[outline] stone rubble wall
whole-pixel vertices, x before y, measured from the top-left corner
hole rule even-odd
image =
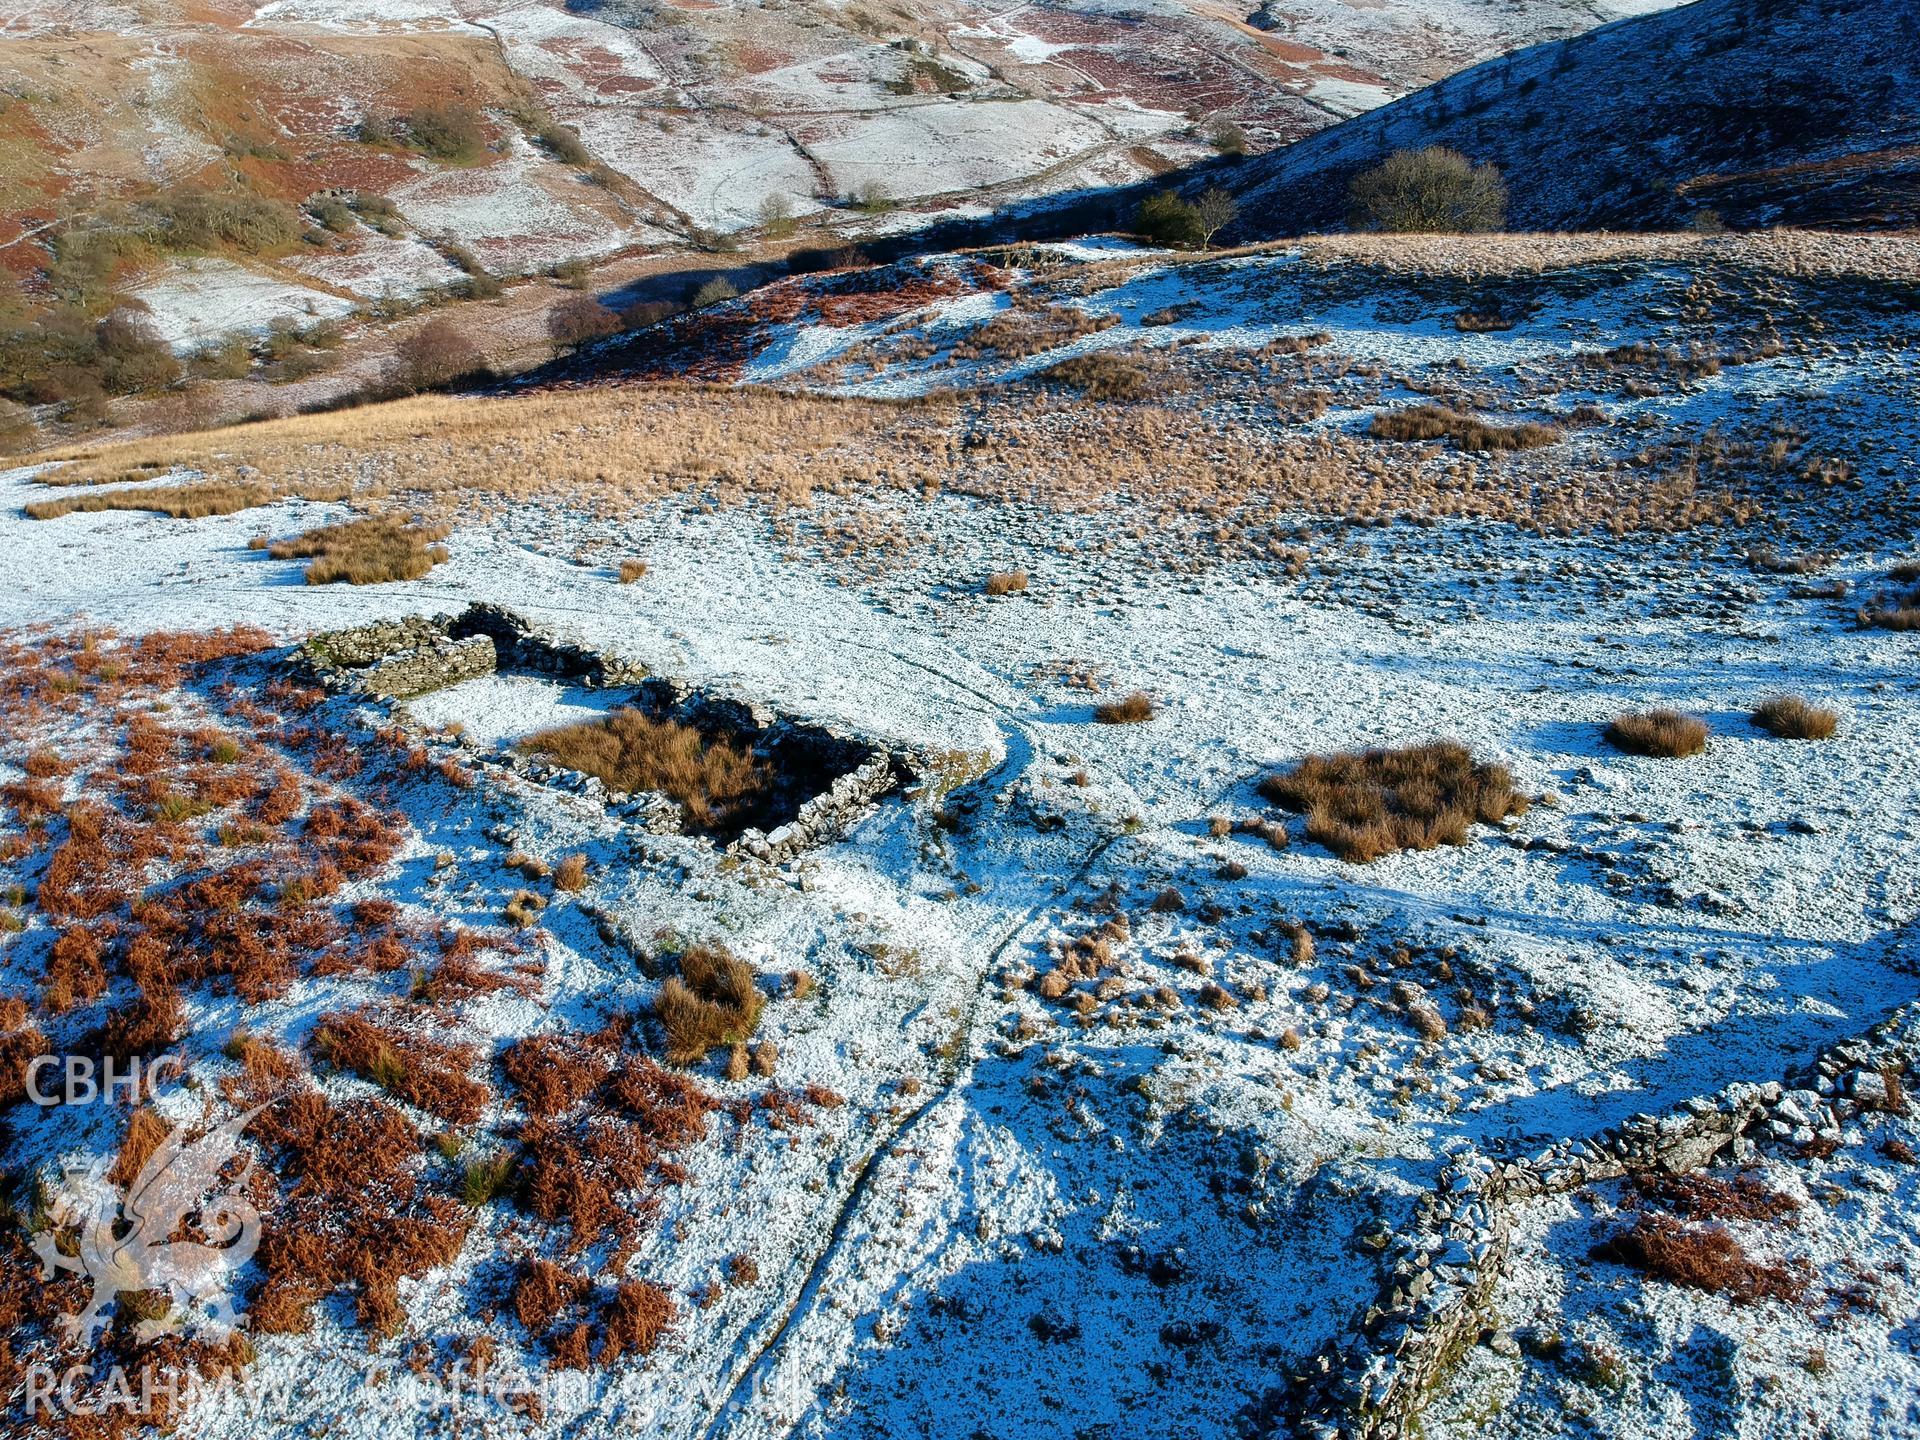
[[[894,755],[876,750],[858,768],[840,776],[825,791],[804,802],[791,820],[768,833],[750,829],[728,847],[729,852],[747,855],[769,863],[781,863],[804,850],[843,833],[882,796],[899,784],[901,777]]]
[[[386,661],[397,659],[409,652],[441,645],[450,639],[447,616],[382,620],[313,636],[296,651],[296,662],[320,676],[345,680],[346,672],[360,671]]]
[[[448,633],[457,641],[482,636],[492,640],[497,652],[497,669],[563,677],[585,685],[614,688],[638,685],[650,676],[646,666],[602,653],[573,638],[554,636],[541,632],[516,612],[494,604],[476,603],[447,624]]]
[[[431,642],[378,660],[358,672],[360,686],[372,695],[404,700],[494,672],[497,667],[495,647],[489,640],[479,637],[463,641],[438,638]]]
[[[1651,1170],[1674,1174],[1696,1171],[1724,1155],[1737,1162],[1749,1160],[1761,1146],[1802,1147],[1817,1142],[1838,1143],[1844,1124],[1864,1112],[1901,1108],[1900,1078],[1920,1049],[1920,1002],[1913,1001],[1861,1036],[1838,1042],[1784,1083],[1735,1083],[1709,1097],[1695,1097],[1667,1115],[1640,1114],[1590,1139],[1564,1140],[1529,1158],[1499,1163],[1466,1144],[1443,1166],[1434,1189],[1418,1201],[1411,1231],[1383,1245],[1380,1289],[1350,1331],[1294,1372],[1289,1392],[1273,1410],[1274,1433],[1320,1440],[1401,1440],[1417,1432],[1417,1415],[1436,1388],[1492,1321],[1491,1297],[1506,1264],[1512,1209],[1525,1201]]]

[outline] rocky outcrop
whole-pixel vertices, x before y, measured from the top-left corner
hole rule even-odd
[[[1397,1440],[1412,1433],[1418,1413],[1454,1364],[1491,1324],[1490,1301],[1506,1262],[1512,1209],[1525,1201],[1641,1172],[1693,1172],[1721,1158],[1747,1160],[1762,1146],[1804,1147],[1839,1143],[1844,1123],[1864,1112],[1902,1107],[1901,1078],[1920,1049],[1920,1001],[1903,1007],[1864,1035],[1838,1043],[1784,1083],[1736,1083],[1664,1115],[1641,1114],[1591,1139],[1565,1140],[1532,1157],[1499,1163],[1465,1143],[1443,1166],[1434,1189],[1419,1200],[1410,1230],[1397,1238],[1377,1231],[1381,1276],[1379,1291],[1346,1334],[1295,1372],[1285,1393],[1270,1398],[1261,1418],[1268,1433],[1325,1440]]]

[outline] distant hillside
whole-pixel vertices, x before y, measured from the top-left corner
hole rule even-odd
[[[1511,229],[1666,228],[1711,209],[1733,226],[1906,226],[1920,221],[1920,0],[1698,0],[1679,9],[1620,22],[1471,68],[1416,94],[1239,166],[1228,181],[1242,199],[1241,239],[1269,237],[1341,225],[1348,179],[1394,150],[1442,143],[1503,169],[1511,191]]]

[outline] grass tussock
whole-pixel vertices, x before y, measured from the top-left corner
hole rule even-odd
[[[145,511],[189,520],[230,514],[267,504],[275,495],[266,486],[217,482],[159,486],[82,491],[47,500],[30,502],[23,507],[28,518],[42,521],[71,514],[110,511]]]
[[[1530,802],[1516,790],[1506,767],[1476,761],[1466,746],[1449,740],[1407,747],[1310,756],[1289,771],[1264,778],[1257,789],[1264,798],[1307,818],[1306,835],[1348,862],[1366,863],[1401,850],[1427,850],[1443,844],[1464,844],[1474,823],[1493,824],[1525,813]]]
[[[1765,700],[1752,711],[1750,718],[1752,724],[1779,738],[1810,740],[1830,739],[1837,731],[1839,716],[1836,710],[1815,705],[1800,696],[1778,695]]]
[[[750,966],[718,946],[695,946],[679,956],[680,976],[666,980],[655,1003],[655,1012],[666,1033],[668,1059],[677,1064],[694,1064],[716,1048],[742,1044],[756,1029],[765,1003]]]
[[[1147,722],[1157,715],[1157,708],[1151,696],[1142,691],[1134,691],[1118,699],[1096,705],[1094,712],[1095,722],[1111,725]]]
[[[1878,602],[1862,608],[1858,617],[1861,625],[1901,632],[1920,631],[1920,587],[1883,595]],[[1920,565],[1910,562],[1895,567],[1890,575],[1894,580],[1904,582],[1913,577]]]
[[[601,720],[561,727],[534,735],[521,743],[521,749],[544,756],[559,765],[598,777],[614,792],[661,792],[684,807],[690,827],[699,830],[724,829],[749,817],[769,794],[776,780],[771,767],[747,748],[726,737],[707,735],[696,727],[668,718],[655,719],[636,709],[622,709]]]
[[[648,573],[649,567],[646,561],[630,558],[621,561],[617,573],[618,584],[632,584],[643,578]]]
[[[1098,351],[1064,360],[1046,368],[1039,376],[1042,380],[1070,388],[1087,399],[1099,401],[1139,401],[1151,398],[1166,385],[1166,379],[1141,356]]]
[[[471,1159],[463,1168],[460,1187],[462,1201],[470,1208],[478,1209],[495,1200],[511,1194],[516,1180],[517,1164],[512,1152],[502,1151],[492,1155]]]
[[[1513,426],[1497,426],[1442,406],[1428,404],[1375,414],[1368,431],[1373,438],[1400,441],[1426,441],[1449,438],[1459,449],[1480,452],[1533,450],[1554,444],[1564,438],[1564,432],[1556,426],[1531,422]]]
[[[1029,585],[1029,573],[1022,568],[998,572],[989,576],[984,585],[984,593],[994,598],[1025,591]]]
[[[274,559],[310,559],[304,578],[308,585],[339,583],[361,585],[420,579],[450,557],[445,547],[438,543],[447,534],[446,528],[405,523],[391,517],[375,516],[319,527],[292,538],[271,544],[268,551]]]
[[[1608,724],[1604,733],[1609,744],[1626,753],[1659,758],[1681,758],[1703,753],[1707,746],[1708,728],[1703,719],[1666,708],[1657,708],[1649,711],[1622,714]]]

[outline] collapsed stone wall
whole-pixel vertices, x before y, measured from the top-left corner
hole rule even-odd
[[[1640,1114],[1589,1139],[1566,1139],[1529,1158],[1500,1162],[1465,1144],[1443,1166],[1434,1189],[1420,1199],[1408,1234],[1381,1238],[1379,1291],[1345,1334],[1293,1373],[1287,1392],[1264,1407],[1263,1426],[1270,1433],[1324,1440],[1401,1440],[1415,1431],[1418,1413],[1445,1376],[1491,1322],[1491,1298],[1506,1264],[1513,1209],[1526,1201],[1652,1170],[1676,1175],[1701,1169],[1724,1155],[1736,1161],[1750,1160],[1760,1146],[1798,1147],[1839,1142],[1844,1124],[1864,1112],[1890,1109],[1900,1101],[1900,1077],[1920,1050],[1919,1000],[1902,1007],[1865,1034],[1829,1046],[1810,1066],[1780,1082],[1730,1084],[1714,1095],[1692,1098],[1668,1115]]]
[[[389,699],[405,699],[493,672],[498,666],[496,647],[484,637],[459,639],[450,634],[446,617],[408,619],[376,622],[313,637],[298,651],[297,662],[331,689],[358,692]]]
[[[746,739],[792,787],[792,815],[768,831],[749,828],[727,844],[727,852],[777,864],[846,830],[865,810],[920,769],[912,751],[884,749],[865,737],[822,723],[787,716],[757,702],[710,694],[678,681],[651,675],[644,665],[538,629],[523,617],[499,605],[476,603],[459,615],[385,620],[315,636],[298,651],[295,664],[334,691],[398,702],[491,673],[538,674],[594,688],[631,689],[640,708],[712,732],[729,733]],[[541,757],[511,750],[473,760],[603,802],[629,822],[654,833],[685,833],[685,816],[680,806],[663,795],[610,792],[599,778],[554,765]],[[394,717],[404,728],[414,728],[403,708]]]
[[[553,636],[538,630],[515,612],[494,604],[476,603],[446,624],[447,633],[457,642],[485,638],[494,645],[497,669],[503,672],[532,673],[564,678],[589,686],[614,688],[638,685],[651,673],[640,663],[605,654],[572,639]]]

